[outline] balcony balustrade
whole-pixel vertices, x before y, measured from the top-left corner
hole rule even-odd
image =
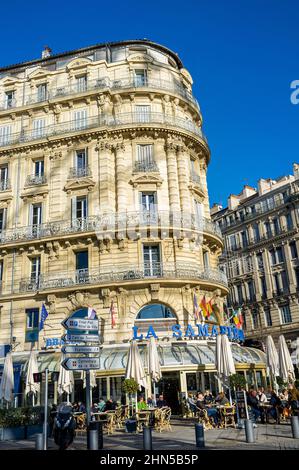
[[[160,79],[146,78],[143,80],[139,80],[132,77],[128,77],[112,80],[108,77],[104,77],[96,80],[89,80],[83,88],[78,86],[77,84],[71,85],[64,85],[57,87],[49,88],[49,90],[43,93],[36,93],[25,96],[24,103],[26,105],[30,105],[64,97],[75,95],[80,93],[89,92],[106,89],[115,90],[137,89],[141,88],[158,89],[171,92],[179,95],[193,104],[199,109],[199,106],[197,101],[190,91],[185,88],[182,84]],[[9,109],[25,105],[17,100],[13,99],[8,102],[6,100],[0,104],[0,110]]]
[[[158,229],[163,227],[171,230],[184,231],[188,230],[212,234],[222,240],[221,232],[217,226],[209,219],[205,218],[200,219],[194,215],[181,212],[163,211],[152,211],[139,211],[123,213],[113,213],[74,219],[65,221],[61,221],[50,222],[42,224],[2,230],[0,233],[0,245],[5,244],[30,241],[35,239],[50,238],[79,233],[80,232],[94,232],[100,239],[106,232],[111,237],[118,232],[126,233],[128,238],[133,239],[138,239],[140,229],[151,227]]]
[[[70,168],[68,179],[78,178],[85,177],[89,177],[92,175],[91,170],[89,166],[85,166],[87,167],[74,167]]]
[[[26,186],[40,185],[48,183],[45,175],[28,175],[26,181]]]
[[[134,167],[134,172],[159,172],[159,170],[156,162],[154,161],[150,161],[146,162],[142,161],[136,161]]]
[[[136,125],[140,124],[140,113],[131,113],[120,113],[115,116],[109,115],[103,115],[79,119],[46,126],[38,130],[25,131],[24,129],[17,133],[6,134],[0,138],[0,146],[15,145],[57,136],[69,133],[104,127],[110,127],[114,128],[119,126]],[[206,139],[202,132],[201,128],[192,121],[167,115],[163,113],[150,113],[148,124],[153,124],[177,127],[195,134],[206,142]]]
[[[103,271],[96,269],[89,270],[84,269],[68,272],[63,271],[49,274],[44,274],[40,275],[39,280],[24,279],[20,281],[17,291],[22,292],[40,291],[52,289],[66,288],[82,284],[84,285],[107,284],[117,282],[136,281],[140,281],[148,279],[167,279],[171,280],[182,279],[202,281],[216,283],[227,287],[227,279],[225,273],[217,269],[208,268],[198,265],[193,266],[189,263],[166,263],[158,262],[152,263],[146,262],[141,266],[136,268],[136,265],[128,266],[110,266],[109,270]]]

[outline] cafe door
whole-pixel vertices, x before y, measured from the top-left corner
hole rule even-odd
[[[180,379],[179,372],[162,372],[162,378],[157,384],[158,393],[164,395],[164,398],[169,406],[170,406],[172,410],[172,414],[178,414],[180,411],[179,399],[180,385]]]

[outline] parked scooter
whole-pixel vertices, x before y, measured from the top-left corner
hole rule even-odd
[[[59,450],[66,450],[73,441],[75,436],[75,430],[76,424],[75,420],[73,416],[72,406],[68,405],[67,403],[63,403],[58,407],[57,414],[54,421],[54,440],[55,444],[59,446]]]

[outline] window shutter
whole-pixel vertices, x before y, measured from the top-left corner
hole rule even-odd
[[[3,211],[3,223],[2,230],[5,230],[6,229],[7,221],[7,208],[4,208]]]

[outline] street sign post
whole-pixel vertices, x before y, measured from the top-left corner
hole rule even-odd
[[[98,332],[99,328],[99,324],[98,320],[90,319],[74,318],[70,317],[65,320],[61,323],[64,327],[65,329],[70,330],[79,330],[90,331],[94,331]]]
[[[67,370],[95,370],[100,368],[100,358],[98,357],[73,357],[65,359],[62,363],[62,366]]]
[[[98,346],[75,345],[74,345],[66,345],[61,348],[62,353],[67,354],[95,354],[100,352],[100,347]]]
[[[68,333],[64,335],[63,334],[62,339],[63,341],[68,342],[68,341],[73,342],[85,343],[94,342],[99,343],[99,337],[98,335],[86,334],[70,334]]]

